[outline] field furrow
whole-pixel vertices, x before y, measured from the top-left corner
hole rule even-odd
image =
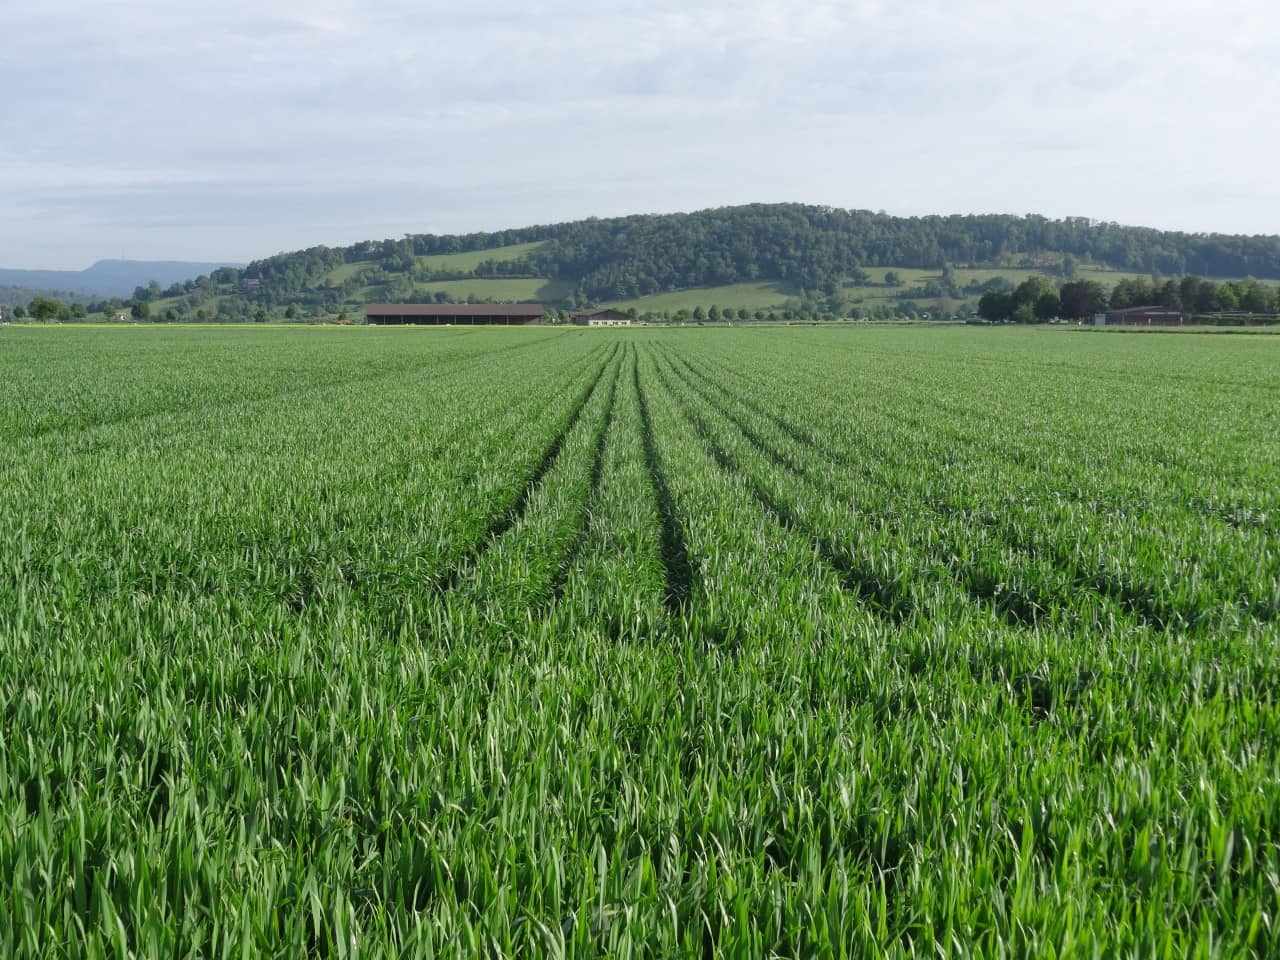
[[[638,400],[642,431],[644,456],[658,505],[662,536],[662,553],[666,577],[665,601],[670,612],[677,613],[690,596],[693,576],[683,532],[675,507],[670,487],[664,475],[662,462],[658,452],[650,407],[640,380],[638,362],[633,368],[633,381]]]
[[[490,529],[481,550],[471,552],[450,578],[450,590],[476,603],[486,623],[519,623],[553,602],[560,595],[565,577],[582,540],[598,480],[604,440],[611,418],[621,366],[620,349],[614,349],[580,403],[576,405],[563,432],[558,434],[511,514],[498,526]]]
[[[971,515],[954,507],[946,478],[924,478],[904,465],[897,453],[861,451],[855,462],[850,450],[814,448],[840,469],[833,473],[828,467],[822,481],[836,480],[831,493],[853,495],[842,475],[868,483],[859,489],[857,508],[882,522],[900,522],[902,515],[928,516],[927,535],[940,563],[950,567],[975,598],[995,601],[1004,615],[1017,620],[1035,620],[1051,609],[1068,607],[1087,594],[1106,599],[1120,615],[1131,616],[1161,631],[1173,623],[1205,630],[1243,616],[1266,622],[1274,617],[1275,606],[1271,596],[1253,597],[1233,589],[1208,595],[1203,587],[1196,592],[1172,587],[1167,569],[1153,569],[1145,578],[1116,570],[1102,558],[1092,563],[1080,555],[1083,544],[1107,550],[1107,538],[1092,532],[1092,518],[1047,516],[1043,505],[1033,520],[1021,523],[1002,521],[973,524]],[[781,418],[755,414],[739,395],[724,393],[729,414],[756,445],[767,444],[772,455],[799,473],[795,452],[805,446]],[[1255,544],[1252,554],[1242,550],[1236,563],[1220,555],[1214,574],[1205,569],[1190,572],[1189,583],[1227,579],[1232,565],[1256,567],[1260,559],[1269,564],[1275,555]],[[1168,558],[1129,544],[1122,554],[1132,557],[1150,556],[1164,567]],[[951,455],[964,445],[948,439],[943,445]],[[1213,538],[1199,536],[1196,543],[1213,542]],[[1035,538],[1025,535],[1028,528],[1039,532]],[[706,379],[696,387],[707,392]],[[1025,507],[1011,505],[1014,515]],[[1064,528],[1075,531],[1085,529],[1073,537]],[[755,426],[743,423],[749,416]]]
[[[663,559],[663,526],[645,441],[646,422],[642,415],[637,352],[633,343],[622,360],[614,405],[593,470],[593,485],[589,522],[558,599],[565,632],[587,626],[617,640],[654,639],[666,629],[667,606],[675,597],[669,586],[671,575]]]

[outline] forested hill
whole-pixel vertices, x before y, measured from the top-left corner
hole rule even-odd
[[[332,273],[344,264],[370,262],[389,275],[414,275],[419,257],[536,244],[524,257],[476,262],[471,276],[538,277],[559,281],[561,290],[585,301],[624,299],[683,288],[770,279],[798,289],[816,288],[833,279],[845,278],[867,265],[934,268],[947,264],[1008,264],[1046,254],[1067,255],[1118,270],[1171,275],[1280,277],[1280,237],[1177,233],[1073,218],[1060,221],[1038,216],[991,215],[898,217],[881,213],[794,204],[757,204],[680,214],[641,215],[464,235],[411,235],[400,239],[364,242],[345,248],[318,247],[249,263],[242,277],[259,280],[275,304],[316,295],[319,287],[333,288]],[[429,279],[443,279],[448,272],[436,271]]]
[[[1280,277],[1280,238],[1180,234],[1077,219],[1055,220],[1036,216],[1018,217],[1005,215],[905,217],[800,205],[753,205],[685,214],[588,221],[565,225],[529,259],[545,274],[572,281],[577,291],[593,299],[627,298],[669,289],[770,279],[804,290],[851,275],[868,264],[935,269],[950,264],[1010,263],[1048,253],[1065,254],[1119,270],[1177,275]]]
[[[956,311],[958,300],[972,308],[977,296],[1020,271],[1049,273],[1064,279],[1079,275],[1113,285],[1126,275],[1280,278],[1280,237],[1175,233],[1087,220],[1003,215],[900,217],[879,213],[794,204],[756,204],[679,214],[639,215],[462,235],[419,234],[340,247],[319,246],[218,270],[163,288],[157,282],[134,290],[135,315],[154,319],[235,320],[357,315],[361,304],[372,301],[537,301],[560,308],[611,302],[670,312],[692,299],[736,307],[772,307],[794,302],[800,310],[871,315],[916,310]],[[108,301],[97,306],[116,310],[123,301]]]

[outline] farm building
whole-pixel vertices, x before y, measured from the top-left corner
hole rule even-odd
[[[1272,325],[1280,322],[1280,313],[1258,313],[1247,311],[1218,311],[1214,312],[1196,315],[1197,322],[1204,322],[1228,325],[1242,325],[1259,324]]]
[[[539,304],[402,304],[366,304],[365,309],[366,324],[375,325],[402,324],[424,325],[521,325],[539,322],[543,316],[543,307]]]
[[[1182,326],[1185,320],[1184,314],[1179,310],[1157,306],[1138,306],[1122,309],[1114,310],[1094,315],[1094,326]]]
[[[611,326],[630,325],[632,321],[630,315],[622,311],[610,308],[600,308],[595,310],[575,312],[571,314],[571,322],[577,325],[596,326]]]

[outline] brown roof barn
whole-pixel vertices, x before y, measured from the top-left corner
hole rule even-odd
[[[1157,306],[1137,306],[1123,309],[1116,309],[1095,315],[1094,325],[1149,326],[1181,326],[1184,322],[1184,314],[1178,310]]]
[[[365,305],[366,322],[371,325],[405,324],[420,325],[522,325],[541,321],[544,312],[541,304],[436,304],[385,303]]]

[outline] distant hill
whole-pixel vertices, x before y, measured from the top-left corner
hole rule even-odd
[[[167,261],[100,260],[83,271],[0,269],[0,286],[22,287],[48,291],[65,291],[92,296],[109,297],[129,297],[139,285],[144,287],[153,280],[165,288],[176,282],[182,282],[225,266],[239,267],[243,264]]]
[[[582,299],[624,299],[701,286],[773,280],[802,290],[820,287],[874,265],[938,270],[946,264],[1032,266],[1045,259],[1070,256],[1111,270],[1168,275],[1280,277],[1280,238],[1177,233],[1076,218],[1057,220],[1036,216],[987,215],[911,217],[792,204],[757,204],[687,213],[599,219],[462,236],[416,235],[337,248],[319,247],[251,262],[242,273],[282,296],[363,279],[367,283],[456,279],[468,276],[496,278],[545,278]],[[361,277],[351,264],[362,264],[378,272]]]
[[[81,274],[57,274],[30,285],[75,289],[66,278],[92,274],[124,296],[153,278],[161,284],[144,298],[154,319],[233,320],[357,316],[365,302],[539,302],[556,309],[605,304],[665,314],[708,308],[840,316],[954,315],[971,313],[984,291],[1016,284],[1035,274],[1095,281],[1107,288],[1138,278],[1280,279],[1280,236],[1247,236],[1172,232],[1085,219],[991,214],[910,217],[802,204],[753,204],[683,213],[601,218],[464,235],[414,234],[339,247],[317,246],[250,262],[246,265],[155,264],[103,261]]]

